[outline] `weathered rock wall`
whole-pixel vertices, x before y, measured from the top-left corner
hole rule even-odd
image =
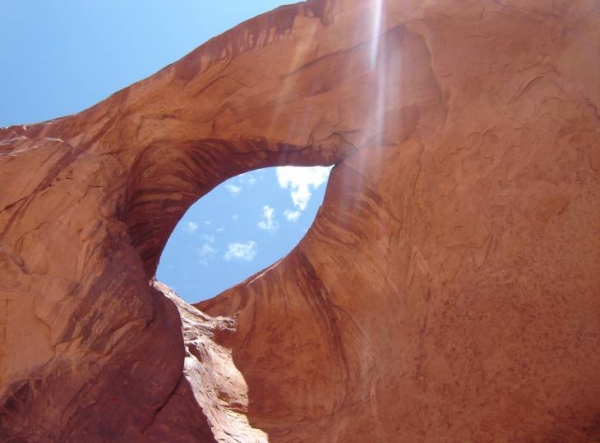
[[[0,129],[0,439],[11,441],[89,441],[454,442],[459,441],[596,442],[600,440],[600,315],[600,12],[596,1],[385,1],[331,0],[284,7],[246,23],[200,47],[187,57],[80,114],[40,124]],[[260,274],[197,307],[188,306],[152,278],[167,237],[188,206],[226,178],[250,169],[282,164],[335,164],[323,207],[309,233],[289,256]]]

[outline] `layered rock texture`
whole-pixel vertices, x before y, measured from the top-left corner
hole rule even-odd
[[[245,23],[203,45],[187,57],[80,114],[38,124],[0,129],[0,442],[599,442],[600,436],[600,4],[595,0],[418,0],[388,1],[328,0],[283,7]],[[163,245],[186,208],[225,179],[245,171],[273,165],[330,165],[335,164],[323,206],[306,238],[283,261],[211,300],[190,307],[153,278]]]

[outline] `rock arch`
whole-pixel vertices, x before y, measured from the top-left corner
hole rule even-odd
[[[334,0],[284,7],[250,21],[204,45],[180,61],[79,114],[39,124],[0,129],[0,341],[0,438],[30,441],[248,441],[339,441],[528,440],[598,441],[599,380],[599,325],[598,224],[598,77],[599,16],[592,1],[465,2],[383,2],[379,27],[374,29],[374,1]],[[335,165],[321,213],[307,238],[282,262],[196,308],[184,304],[152,278],[167,236],[188,205],[230,176],[267,165]]]

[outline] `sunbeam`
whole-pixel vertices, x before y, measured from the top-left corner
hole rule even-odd
[[[371,69],[374,69],[377,62],[378,48],[378,38],[381,32],[382,13],[383,7],[383,0],[375,0],[373,3],[371,20],[372,24],[371,33],[370,58],[370,65]]]
[[[396,99],[400,79],[399,64],[395,62],[398,57],[394,43],[388,44],[389,35],[384,27],[384,0],[376,0],[371,4],[368,16],[369,40],[364,49],[363,55],[368,64],[368,69],[365,73],[362,102],[368,110],[368,117],[362,128],[362,135],[359,139],[359,153],[346,163],[342,172],[344,185],[342,196],[346,216],[350,217],[359,210],[360,198],[361,190],[368,185],[366,177],[377,177],[381,164],[381,148],[385,144],[386,120],[386,110],[390,101]],[[367,156],[365,150],[370,151]]]

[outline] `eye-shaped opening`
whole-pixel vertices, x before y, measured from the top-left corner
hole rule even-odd
[[[323,199],[331,167],[274,167],[244,173],[225,181],[192,205],[181,219],[173,231],[162,253],[157,271],[157,279],[170,287],[190,304],[212,297],[278,261],[290,252],[304,236],[313,222]]]

